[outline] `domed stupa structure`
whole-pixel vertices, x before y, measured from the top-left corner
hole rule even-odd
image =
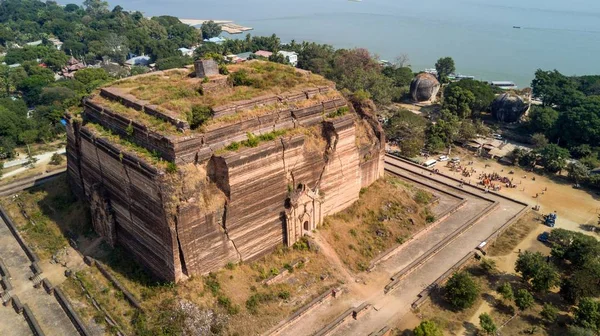
[[[527,104],[523,100],[520,96],[513,94],[507,93],[503,93],[495,98],[491,105],[491,111],[494,118],[499,121],[504,122],[509,122],[509,123],[518,121],[528,108]]]
[[[419,73],[412,81],[410,87],[410,93],[413,101],[418,102],[434,101],[438,92],[440,88],[440,83],[434,75],[427,73]]]

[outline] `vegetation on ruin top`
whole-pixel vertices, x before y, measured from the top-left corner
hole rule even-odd
[[[253,61],[228,66],[229,76],[227,80],[233,86],[212,92],[203,92],[201,84],[220,79],[216,77],[204,79],[192,77],[192,72],[188,70],[178,69],[147,75],[138,76],[122,80],[112,84],[111,87],[119,88],[145,102],[156,105],[164,111],[170,111],[172,115],[182,120],[189,120],[193,107],[214,107],[271,94],[276,95],[291,91],[299,91],[322,86],[332,86],[331,82],[320,76],[310,73],[303,73],[290,66],[276,63],[259,61]],[[301,104],[310,104],[311,100],[330,98],[340,94],[334,92],[321,95]],[[267,106],[259,109],[254,114],[275,109],[282,106],[271,107]],[[216,121],[216,123],[226,122],[232,118]],[[121,109],[116,109],[120,112],[128,112]],[[244,116],[233,116],[239,118]]]
[[[152,152],[147,149],[136,144],[132,141],[130,141],[126,138],[113,133],[111,131],[96,123],[89,122],[84,125],[88,130],[92,131],[95,135],[109,140],[112,144],[129,153],[137,157],[158,168],[166,169],[168,173],[169,171],[177,168],[173,166],[173,163],[166,161],[161,158],[160,154],[156,152]]]
[[[150,130],[163,134],[179,134],[175,126],[161,119],[151,115],[123,105],[118,102],[107,99],[98,95],[91,97],[91,101],[116,113],[122,116],[132,120],[145,126]]]

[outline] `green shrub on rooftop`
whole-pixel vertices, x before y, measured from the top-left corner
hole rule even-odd
[[[190,125],[190,129],[196,129],[213,116],[213,110],[208,106],[197,105],[193,106],[191,111],[187,113],[187,120]]]

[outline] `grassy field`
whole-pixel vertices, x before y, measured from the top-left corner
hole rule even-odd
[[[540,215],[534,212],[530,212],[526,214],[504,232],[490,247],[487,252],[489,256],[502,256],[513,251],[516,246],[541,223],[535,219]]]
[[[353,271],[364,271],[374,258],[391,247],[401,244],[416,232],[426,226],[429,222],[433,222],[434,218],[427,205],[432,200],[432,195],[422,190],[414,188],[395,177],[387,175],[368,188],[361,190],[360,199],[347,209],[325,219],[322,230],[322,234],[333,247],[344,263]]]

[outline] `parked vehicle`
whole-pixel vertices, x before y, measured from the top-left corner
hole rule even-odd
[[[424,167],[429,168],[434,166],[437,162],[438,161],[434,159],[430,159],[430,160],[425,161],[423,164]]]
[[[539,239],[537,240],[544,243],[548,242],[549,238],[549,232],[544,232],[540,234],[537,239]]]
[[[449,160],[449,157],[445,155],[443,155],[439,157],[438,161],[440,162],[444,162]]]

